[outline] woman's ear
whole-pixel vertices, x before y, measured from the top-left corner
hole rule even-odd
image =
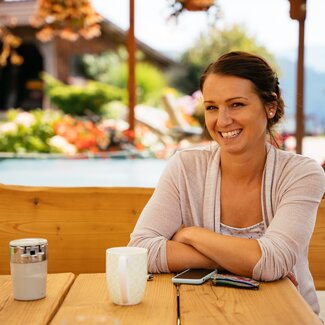
[[[271,107],[273,108],[268,108],[267,111],[267,115],[269,119],[271,119],[275,116],[276,112],[276,106]]]
[[[274,101],[271,102],[266,105],[266,112],[269,119],[271,119],[275,116],[277,109],[277,97],[276,93],[272,92],[272,96],[274,97]]]

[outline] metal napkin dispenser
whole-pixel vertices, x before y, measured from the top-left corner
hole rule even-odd
[[[48,256],[48,244],[46,239],[40,238],[26,238],[24,239],[19,239],[11,241],[9,245],[10,262],[16,264],[35,263],[39,262],[46,261]]]

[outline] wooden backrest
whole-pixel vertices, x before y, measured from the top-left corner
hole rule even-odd
[[[132,231],[140,213],[153,193],[153,188],[97,188],[85,187],[81,188],[10,186],[0,185],[0,274],[10,274],[9,256],[8,251],[9,241],[14,239],[32,237],[39,237],[48,239],[48,273],[54,273],[59,272],[88,273],[105,272],[105,250],[110,247],[127,245]]]
[[[309,262],[310,270],[313,276],[315,284],[317,290],[325,290],[325,194],[318,208],[317,218],[315,227],[314,232],[312,236],[309,248]]]
[[[111,187],[103,188],[83,187],[79,188],[49,187],[8,186],[0,185],[0,274],[10,274],[8,247],[10,240],[29,237],[40,237],[48,239],[49,258],[48,267],[49,273],[63,272],[88,273],[105,272],[105,252],[106,248],[126,245],[140,213],[153,193],[153,188],[125,188]],[[309,248],[309,264],[317,290],[325,290],[325,195],[318,209],[316,224]]]

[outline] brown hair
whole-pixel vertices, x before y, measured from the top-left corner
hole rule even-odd
[[[217,74],[233,76],[250,80],[254,84],[256,93],[265,105],[276,101],[277,105],[277,109],[274,117],[267,120],[267,130],[272,137],[272,128],[281,118],[284,114],[284,103],[279,85],[277,75],[266,61],[262,57],[248,53],[239,51],[235,51],[222,55],[219,59],[208,66],[200,78],[200,89],[202,91],[205,80],[209,74]],[[277,94],[276,98],[273,93]]]

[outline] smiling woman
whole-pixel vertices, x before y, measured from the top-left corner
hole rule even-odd
[[[272,127],[282,118],[284,105],[277,76],[265,60],[255,55],[243,52],[229,52],[207,67],[201,79],[201,88],[205,105],[206,126],[213,140],[210,145],[180,151],[170,159],[151,199],[143,211],[132,234],[129,245],[148,248],[149,272],[176,272],[189,268],[207,268],[251,277],[256,280],[271,281],[286,277],[299,284],[298,290],[314,311],[319,314],[319,306],[313,281],[309,269],[307,256],[309,241],[314,228],[317,208],[325,190],[325,175],[317,162],[309,158],[280,150],[268,142],[268,134],[272,134]]]
[[[200,86],[203,94],[206,111],[205,117],[208,130],[213,139],[221,145],[226,143],[228,147],[234,144],[238,144],[241,142],[235,140],[251,137],[251,141],[245,144],[252,146],[256,151],[260,147],[262,158],[265,156],[264,149],[266,138],[265,129],[272,138],[272,126],[278,123],[284,112],[284,104],[281,93],[277,76],[265,61],[261,58],[244,54],[240,52],[235,52],[223,56],[215,63],[210,65],[202,76]],[[246,128],[240,124],[248,124]],[[254,71],[252,66],[257,67]],[[258,141],[261,143],[257,146]]]

